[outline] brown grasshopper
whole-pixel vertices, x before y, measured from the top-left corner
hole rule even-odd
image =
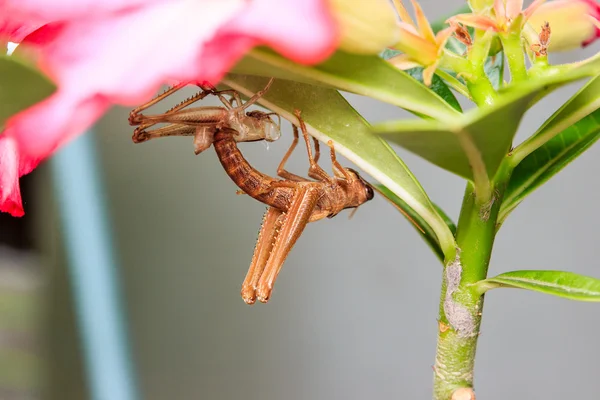
[[[218,157],[226,172],[243,192],[270,206],[265,214],[249,270],[242,286],[241,294],[246,304],[253,304],[257,298],[262,302],[267,302],[278,274],[288,254],[308,223],[336,215],[343,209],[356,207],[373,198],[373,188],[353,170],[344,168],[337,162],[333,143],[329,141],[334,176],[329,176],[317,163],[320,153],[319,142],[314,138],[315,154],[313,158],[306,125],[300,117],[300,111],[295,112],[306,144],[310,166],[308,176],[318,181],[311,181],[291,173],[284,169],[287,160],[297,145],[299,138],[298,129],[294,125],[294,141],[279,165],[277,173],[283,180],[268,176],[254,169],[243,156],[237,146],[236,141],[260,140],[261,133],[258,129],[246,131],[241,135],[226,117],[218,121],[212,117],[210,124],[206,124],[209,106],[186,110],[182,108],[210,94],[221,95],[225,93],[203,88],[203,92],[177,106],[163,114],[149,117],[141,116],[140,112],[168,95],[160,96],[152,102],[131,112],[130,122],[140,125],[134,134],[134,142],[142,142],[155,137],[199,135],[195,127],[201,127],[201,135],[208,138],[205,143],[214,144]],[[271,115],[254,111],[245,115],[262,124]],[[146,133],[147,128],[163,121],[170,124]],[[272,79],[266,88],[256,94],[244,106],[257,100],[270,86]],[[239,94],[234,91],[225,91],[235,99],[240,109]],[[229,112],[236,109],[220,97]],[[266,140],[269,135],[263,132]],[[249,125],[257,126],[254,121]]]
[[[237,132],[234,139],[239,142],[247,142],[263,140],[272,141],[279,139],[281,122],[278,113],[265,113],[257,110],[245,112],[247,108],[255,103],[269,88],[273,81],[272,78],[263,90],[259,91],[245,103],[242,103],[239,93],[234,90],[226,90],[218,91],[212,86],[206,83],[198,86],[203,90],[175,106],[162,114],[150,115],[144,115],[140,113],[184,87],[184,84],[173,86],[152,100],[131,111],[129,118],[130,125],[139,125],[135,130],[132,138],[135,143],[141,143],[155,138],[171,136],[194,136],[194,150],[197,155],[211,146],[216,126],[232,128]],[[186,108],[190,105],[203,99],[209,95],[217,95],[225,107],[210,106]],[[167,125],[149,130],[148,129],[159,123],[166,123]],[[278,124],[270,118],[274,115],[278,116]],[[224,95],[231,95],[231,100],[227,99]]]
[[[318,181],[311,181],[293,174],[284,169],[287,160],[298,143],[298,130],[294,125],[294,140],[277,169],[278,174],[283,180],[270,177],[252,168],[240,152],[234,139],[235,133],[229,128],[218,129],[214,136],[214,146],[222,165],[227,173],[240,189],[252,197],[270,206],[265,214],[249,270],[242,286],[241,294],[246,304],[253,304],[257,298],[262,302],[267,302],[278,274],[288,254],[308,223],[328,217],[333,217],[345,208],[355,208],[372,199],[374,194],[372,187],[352,169],[344,168],[338,163],[332,141],[328,141],[334,176],[329,176],[317,163],[319,151],[318,141],[314,140],[315,144],[315,156],[313,157],[307,130],[304,122],[300,117],[300,111],[295,111],[306,144],[310,166],[308,176]]]

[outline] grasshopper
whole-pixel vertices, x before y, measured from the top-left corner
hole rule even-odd
[[[129,122],[139,126],[134,133],[133,140],[137,143],[158,137],[196,135],[195,145],[197,153],[213,145],[220,161],[226,172],[242,192],[269,206],[264,216],[250,266],[241,290],[242,299],[248,304],[253,304],[257,300],[266,303],[270,298],[275,281],[286,258],[308,223],[333,217],[346,208],[355,208],[372,199],[374,195],[373,188],[354,170],[343,167],[338,163],[332,140],[328,142],[334,175],[330,176],[318,164],[320,153],[319,142],[313,138],[315,153],[313,157],[308,131],[299,110],[294,111],[306,145],[310,165],[308,175],[313,181],[285,171],[285,164],[298,144],[299,134],[297,126],[293,126],[294,140],[278,167],[277,174],[284,179],[273,178],[254,169],[244,157],[237,146],[238,141],[267,140],[280,137],[280,130],[269,117],[274,114],[257,111],[243,113],[247,106],[257,101],[268,89],[273,80],[271,79],[266,87],[253,96],[243,105],[236,91],[217,91],[212,88],[202,87],[202,92],[178,105],[165,113],[153,116],[144,116],[139,113],[172,93],[168,91],[150,102],[132,111]],[[218,95],[225,107],[202,107],[183,109],[188,105],[203,98],[210,94]],[[169,125],[149,131],[145,130],[158,123],[166,123]],[[223,97],[228,93],[237,104],[236,106]]]

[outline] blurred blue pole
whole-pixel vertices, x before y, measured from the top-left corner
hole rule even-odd
[[[127,340],[127,333],[120,291],[116,257],[111,237],[110,218],[106,208],[104,190],[97,158],[93,134],[88,132],[68,145],[53,158],[51,165],[55,192],[57,197],[68,264],[70,281],[74,297],[79,330],[84,350],[84,360],[92,400],[136,400],[138,396]]]

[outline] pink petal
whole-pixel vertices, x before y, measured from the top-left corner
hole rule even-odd
[[[521,13],[523,6],[523,0],[505,0],[506,2],[505,8],[506,12],[505,16],[506,16],[507,19],[511,20],[515,18]]]
[[[168,3],[169,0],[68,0],[24,0],[0,0],[0,9],[14,19],[14,15],[9,15],[16,12],[27,20],[32,18],[44,21],[46,23],[58,21],[62,21],[93,16],[99,17],[147,6],[153,3]]]
[[[581,0],[589,6],[589,18],[592,23],[596,29],[593,36],[583,42],[583,46],[586,46],[594,42],[600,37],[600,3],[594,0]]]
[[[254,0],[245,12],[241,13],[219,30],[218,35],[226,39],[231,35],[240,38],[246,37],[254,39],[254,45],[267,44],[286,57],[301,63],[312,64],[323,60],[333,52],[337,44],[338,33],[326,1],[320,0]],[[221,52],[226,49],[220,48]]]
[[[497,21],[504,21],[508,18],[506,10],[506,1],[508,0],[494,0],[493,6],[494,10],[495,17]]]
[[[540,6],[544,4],[546,0],[534,0],[523,12],[526,21]]]
[[[450,23],[460,23],[464,25],[473,27],[477,29],[486,30],[486,31],[491,28],[497,31],[498,27],[496,21],[488,17],[475,14],[459,14],[450,18],[445,22]]]
[[[46,23],[47,21],[37,18],[31,18],[18,12],[17,10],[12,10],[6,5],[5,5],[3,0],[0,0],[0,41],[20,42],[28,35]]]
[[[20,157],[17,144],[10,136],[3,134],[0,138],[0,212],[7,212],[16,217],[23,216],[24,212],[22,205],[19,183],[19,177],[29,172],[35,168],[40,161]]]
[[[58,147],[89,128],[110,107],[110,103],[104,98],[98,95],[85,98],[78,97],[79,93],[70,93],[64,89],[60,89],[47,99],[10,118],[6,123],[7,129],[3,135],[16,139],[22,154],[27,157],[42,159],[51,155]],[[27,171],[20,174],[22,175],[31,171]]]

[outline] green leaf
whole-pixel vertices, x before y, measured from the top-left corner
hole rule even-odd
[[[453,93],[447,85],[438,75],[434,74],[432,80],[432,82],[429,88],[437,94],[456,110],[462,113],[462,108]],[[416,80],[424,84],[423,77],[423,72],[424,68],[420,67],[417,67],[406,70],[405,72],[411,76]]]
[[[272,77],[333,88],[366,96],[396,105],[419,115],[446,121],[460,114],[438,95],[403,71],[393,66],[378,56],[361,56],[338,51],[323,63],[310,67],[297,64],[265,48],[256,48],[245,56],[234,68],[232,72],[239,74]]]
[[[558,69],[546,76],[538,76],[528,81],[510,86],[500,91],[494,103],[465,113],[448,122],[425,120],[404,120],[381,123],[374,126],[375,132],[439,166],[474,182],[477,192],[484,193],[489,189],[489,181],[493,178],[505,156],[511,147],[513,139],[521,119],[528,108],[545,95],[565,84],[584,78],[590,73],[600,69],[600,56],[588,60],[583,64],[561,69],[559,74]]]
[[[537,92],[525,92],[500,97],[494,105],[472,110],[449,123],[430,120],[405,120],[382,123],[374,126],[374,130],[385,138],[400,145],[439,166],[474,182],[478,193],[485,193],[490,181],[496,173],[503,159],[510,149],[519,123],[528,105],[535,96]]]
[[[380,53],[380,57],[384,59],[384,60],[388,60],[398,55],[403,54],[401,51],[394,49],[390,48],[386,48]]]
[[[258,102],[290,121],[296,121],[293,111],[299,109],[311,135],[324,142],[333,140],[336,151],[343,155],[387,187],[405,202],[411,208],[430,226],[448,259],[452,259],[455,251],[454,237],[444,220],[438,213],[419,183],[403,162],[387,144],[378,137],[370,134],[368,124],[336,90],[283,80],[275,80],[268,92]],[[250,96],[265,86],[268,80],[260,77],[231,75],[221,82],[246,96]]]
[[[462,113],[462,109],[458,101],[444,80],[434,73],[432,80],[432,84],[428,88],[437,94],[456,110]],[[404,71],[420,83],[424,84],[423,75],[424,67],[416,67]],[[385,49],[379,56],[385,60],[388,60],[396,55],[403,54],[399,51],[394,49]],[[451,76],[453,74],[447,73]]]
[[[20,60],[16,57],[0,55],[0,131],[7,118],[19,112],[44,99],[54,92],[55,86],[44,76],[41,73]]]
[[[516,165],[509,182],[499,214],[498,220],[501,224],[508,215],[523,199],[570,163],[600,138],[600,75],[587,84],[545,122],[543,126],[530,138],[514,150],[512,157],[508,160],[512,165]]]
[[[503,87],[504,71],[504,53],[499,52],[494,55],[487,58],[484,68],[485,72],[493,86],[497,90]]]
[[[404,216],[422,236],[427,243],[438,257],[443,264],[444,261],[444,254],[437,239],[436,234],[426,221],[417,213],[404,201],[389,189],[382,185],[375,185],[378,192],[387,198]],[[441,208],[434,204],[433,205],[438,213],[444,220],[444,221],[454,236],[456,233],[456,227],[454,223],[444,212]]]
[[[477,292],[481,294],[493,288],[507,287],[525,289],[548,294],[573,300],[593,302],[600,302],[600,279],[585,276],[563,271],[541,270],[523,270],[504,273],[492,278],[490,278],[477,282],[474,286]]]

